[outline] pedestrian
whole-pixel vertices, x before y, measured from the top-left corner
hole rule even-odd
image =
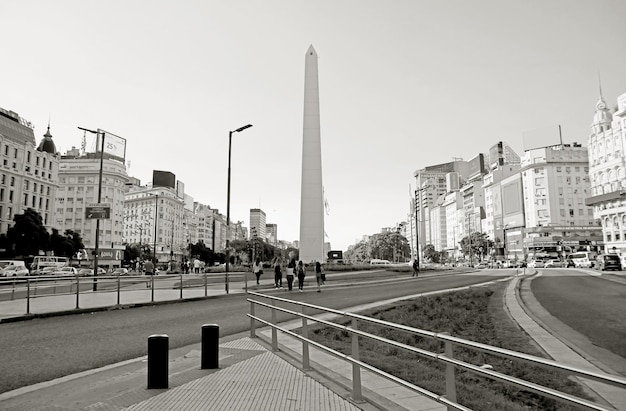
[[[298,263],[297,268],[296,274],[297,274],[298,281],[299,293],[303,291],[304,280],[306,275],[306,270],[303,264],[302,260],[301,259]]]
[[[197,259],[195,259],[194,262],[194,273],[199,274],[200,272],[200,261]]]
[[[274,269],[275,277],[275,289],[282,288],[282,272],[281,263],[280,259],[277,259],[275,263]]]
[[[147,275],[151,276],[151,278],[147,283],[147,288],[151,288],[151,282],[153,281],[154,271],[154,264],[149,260],[144,262],[143,267],[144,267],[145,275]]]
[[[292,291],[293,284],[294,278],[294,274],[296,270],[296,264],[295,259],[293,259],[288,263],[286,277],[287,278],[288,290]]]
[[[321,264],[318,260],[315,263],[315,267],[316,279],[318,287],[318,292],[321,292],[321,285],[324,285],[325,278],[325,274],[323,272]]]
[[[263,273],[262,269],[262,265],[260,257],[257,257],[257,258],[253,266],[253,273],[255,274],[256,278],[256,284],[259,285],[260,283],[260,277]]]
[[[414,259],[412,267],[413,267],[413,277],[418,277],[419,271],[419,267],[417,259]]]

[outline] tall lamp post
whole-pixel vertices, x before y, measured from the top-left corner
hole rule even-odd
[[[230,198],[231,176],[231,158],[232,136],[233,132],[240,132],[248,128],[252,127],[252,125],[248,124],[237,129],[233,131],[229,131],[229,138],[228,161],[227,191],[227,231],[226,244],[225,283],[225,289],[226,293],[229,293],[229,278],[230,242]]]
[[[95,134],[98,138],[101,134],[101,145],[100,158],[99,177],[98,190],[97,203],[101,204],[102,188],[103,166],[103,162],[105,143],[105,132],[96,131],[80,127],[78,129]],[[97,291],[98,260],[99,256],[99,238],[100,222],[100,218],[96,218],[96,223],[95,244],[94,251],[94,274],[93,291]]]
[[[154,229],[153,250],[153,262],[156,268],[157,261],[156,258],[156,249],[157,237],[158,217],[158,194],[156,194],[155,197],[155,225]]]

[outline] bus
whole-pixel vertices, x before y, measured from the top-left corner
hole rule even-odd
[[[569,255],[567,258],[571,259],[574,264],[575,268],[593,268],[594,264],[597,254],[596,252],[583,251],[579,251]]]
[[[67,266],[68,264],[68,257],[50,256],[35,256],[32,263],[30,267],[31,275],[38,275],[44,269],[48,267],[52,267],[56,269]]]

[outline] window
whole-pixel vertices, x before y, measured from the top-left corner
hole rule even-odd
[[[570,217],[574,217],[574,209],[571,209],[570,207],[569,211],[569,215]]]
[[[557,166],[556,169],[557,172],[562,172],[562,168],[561,166]]]

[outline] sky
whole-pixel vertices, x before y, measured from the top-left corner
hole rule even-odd
[[[226,215],[228,152],[228,132],[250,123],[253,127],[233,135],[231,167],[231,219],[249,225],[249,209],[259,207],[278,228],[278,239],[292,241],[299,238],[305,52],[312,44],[318,55],[323,182],[328,207],[324,228],[332,249],[344,250],[361,239],[407,219],[411,189],[415,189],[414,171],[427,166],[452,161],[454,157],[468,160],[502,140],[523,155],[522,135],[560,124],[564,141],[586,144],[600,89],[610,109],[616,106],[616,97],[626,92],[626,3],[622,0],[475,0],[319,0],[313,1],[291,0],[141,0],[1,0],[0,5],[0,34],[4,40],[0,57],[0,107],[17,112],[34,125],[38,144],[48,125],[59,153],[80,146],[84,133],[77,128],[102,129],[126,139],[127,173],[149,184],[153,170],[171,171],[185,186],[186,194]]]

